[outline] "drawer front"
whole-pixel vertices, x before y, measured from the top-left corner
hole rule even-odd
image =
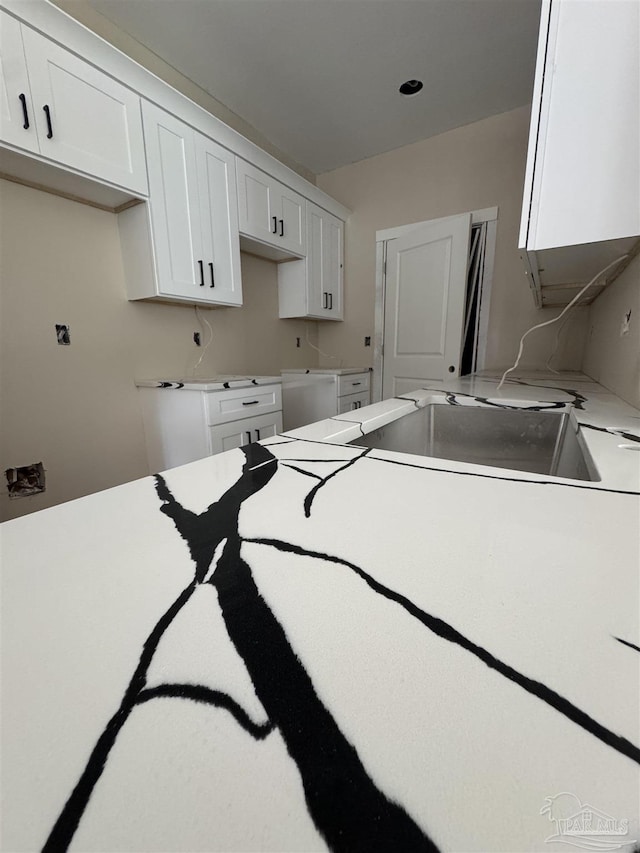
[[[254,386],[245,388],[206,393],[206,406],[207,424],[212,425],[225,423],[262,414],[278,411],[282,409],[282,399],[281,384],[274,385]]]
[[[338,376],[338,397],[353,394],[360,393],[364,391],[369,391],[370,385],[370,374],[368,371],[363,373]]]
[[[369,390],[355,394],[347,395],[339,398],[338,403],[338,413],[343,414],[348,412],[355,411],[369,405],[370,399]]]

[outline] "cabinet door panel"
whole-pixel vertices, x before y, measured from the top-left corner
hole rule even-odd
[[[139,194],[146,195],[147,189],[139,97],[107,75],[30,29],[23,27],[23,36],[41,154],[97,178],[119,185]],[[50,129],[44,109],[45,105],[49,108],[51,119]]]
[[[283,246],[300,255],[304,255],[306,248],[305,205],[305,199],[282,185],[276,185],[273,193],[279,193],[280,200],[278,220],[282,220],[282,224],[278,221],[278,235]]]
[[[143,110],[150,188],[150,206],[159,295],[198,298],[205,286],[201,285],[199,261],[202,261],[204,274],[204,256],[201,244],[197,195],[197,178],[193,131],[168,114],[145,102]]]
[[[369,405],[370,399],[369,391],[353,394],[339,398],[338,403],[338,413],[343,414],[348,412],[357,411],[362,408]]]
[[[312,315],[322,316],[326,313],[328,302],[324,285],[323,252],[323,240],[324,222],[321,209],[309,203],[308,207],[307,240],[307,312]]]
[[[274,226],[273,216],[277,218],[278,210],[273,208],[271,181],[269,176],[237,157],[238,199],[239,230],[248,235],[267,242],[274,242],[276,226]]]
[[[323,268],[324,290],[328,292],[329,296],[327,313],[330,319],[343,319],[343,223],[328,213],[324,213],[323,244]]]
[[[205,293],[215,303],[242,305],[242,297],[237,208],[237,196],[234,155],[202,136],[195,134],[202,245],[205,267]]]
[[[0,138],[5,142],[33,152],[38,152],[38,141],[22,40],[21,27],[18,21],[0,10]],[[24,109],[21,101],[20,96],[24,98]],[[26,110],[26,122],[24,110]]]
[[[210,427],[210,443],[212,455],[245,445],[277,434],[282,432],[282,412],[277,412],[272,414],[256,417],[217,426]]]

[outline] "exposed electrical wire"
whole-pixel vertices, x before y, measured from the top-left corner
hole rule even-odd
[[[306,341],[309,347],[310,347],[316,351],[321,355],[326,358],[337,360],[339,358],[334,355],[328,354],[323,351],[318,347],[311,343],[309,339],[309,329],[308,324],[305,323]],[[340,359],[340,366],[341,368],[344,362]]]
[[[517,358],[513,366],[505,371],[497,387],[498,392],[502,388],[507,375],[517,369],[519,363],[523,353],[524,343],[525,338],[532,332],[537,329],[550,325],[560,320],[578,301],[586,290],[590,287],[606,272],[611,268],[627,257],[626,253],[608,264],[593,277],[578,293],[568,304],[559,315],[551,320],[535,325],[526,331],[521,337],[519,347]]]
[[[212,327],[204,315],[200,315],[199,306],[195,305],[194,307],[196,316],[202,328],[203,321],[209,329],[209,337],[198,360],[192,370],[193,377],[194,376],[204,357],[207,350],[211,344],[214,336]]]

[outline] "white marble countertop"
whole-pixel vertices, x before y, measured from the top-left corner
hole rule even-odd
[[[526,379],[529,385],[508,384],[497,399],[508,405],[548,401],[573,404],[603,480],[589,483],[337,444],[389,418],[391,410],[414,411],[431,393],[450,395],[449,403],[492,405],[496,382],[484,376],[358,410],[360,425],[344,416],[2,524],[3,851],[45,851],[115,851],[487,851],[633,850],[639,842],[640,502],[636,480],[640,454],[618,448],[639,438],[640,414],[585,378]]]
[[[282,369],[281,374],[328,374],[338,376],[369,372],[369,367],[353,367],[349,368],[345,367],[340,368],[329,367],[325,368],[312,368],[308,369],[302,368]]]
[[[227,390],[233,388],[243,388],[258,385],[281,384],[282,380],[280,375],[276,376],[232,375],[217,375],[206,378],[185,377],[174,379],[163,378],[159,379],[138,379],[135,383],[137,387],[143,387],[184,390],[211,391]]]

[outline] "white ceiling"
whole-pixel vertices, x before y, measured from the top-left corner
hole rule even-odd
[[[94,8],[228,107],[301,165],[318,174],[514,108],[531,101],[541,0],[88,0]],[[425,82],[422,93],[406,98],[397,93],[401,82],[416,78]]]

